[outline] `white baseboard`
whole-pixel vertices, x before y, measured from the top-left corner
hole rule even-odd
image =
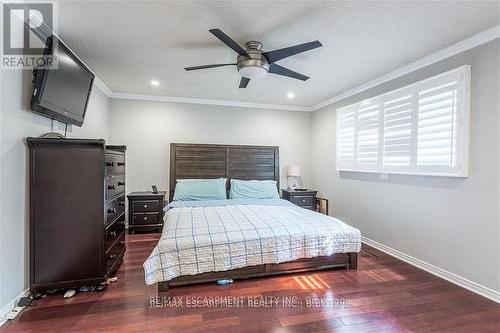
[[[1,326],[8,320],[3,318],[13,309],[16,307],[18,302],[20,298],[28,296],[29,292],[29,289],[26,289],[16,297],[6,304],[0,311],[0,326]]]
[[[494,301],[500,304],[500,292],[489,288],[452,273],[428,263],[387,246],[370,239],[363,236],[362,238],[362,242],[396,258],[406,262],[410,264],[457,285]]]

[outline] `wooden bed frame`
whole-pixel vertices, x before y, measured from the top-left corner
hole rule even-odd
[[[170,160],[169,199],[172,200],[177,179],[186,179],[215,178],[224,177],[228,179],[227,189],[229,190],[229,180],[233,178],[247,180],[253,179],[260,180],[276,180],[279,191],[279,148],[274,146],[221,145],[203,144],[185,144],[171,143],[170,148]],[[210,272],[193,275],[180,276],[169,281],[158,283],[158,292],[167,291],[170,286],[174,286],[210,282],[222,279],[241,279],[334,268],[341,268],[356,269],[358,254],[354,253],[342,253],[326,256],[303,259],[276,264],[263,264],[219,272]]]

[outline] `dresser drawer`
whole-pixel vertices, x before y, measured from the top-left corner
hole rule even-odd
[[[106,261],[106,275],[108,275],[113,269],[117,267],[122,258],[121,258],[125,250],[125,234],[123,233],[119,238],[115,245],[110,248],[106,253],[105,255]]]
[[[124,195],[106,203],[106,219],[108,225],[110,223],[125,212],[125,197]]]
[[[106,178],[106,199],[109,199],[114,197],[125,192],[125,176],[123,175],[111,175]]]
[[[142,201],[133,201],[133,206],[132,208],[134,213],[145,212],[158,212],[159,208],[159,201],[157,200],[146,200]]]
[[[125,155],[119,154],[111,154],[107,153],[105,157],[105,161],[106,173],[107,175],[120,173],[124,173],[125,171]]]
[[[158,213],[134,213],[133,215],[133,219],[132,224],[136,225],[157,224],[159,223]]]
[[[109,250],[116,242],[120,237],[124,235],[125,231],[125,223],[124,219],[119,219],[121,220],[116,221],[109,226],[106,230],[106,251],[110,251]],[[124,238],[122,241],[124,242]]]
[[[314,206],[315,204],[315,197],[313,196],[298,196],[298,195],[292,197],[292,203],[293,203],[300,206]]]

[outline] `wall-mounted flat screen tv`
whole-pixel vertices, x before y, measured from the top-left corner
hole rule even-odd
[[[52,35],[47,40],[44,55],[53,55],[57,62],[57,67],[46,69],[38,69],[34,71],[34,87],[31,102],[31,109],[35,112],[59,121],[73,124],[81,127],[83,123],[95,76],[87,66],[60,40],[56,36]]]

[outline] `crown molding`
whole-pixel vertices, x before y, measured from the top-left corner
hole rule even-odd
[[[113,94],[112,90],[102,81],[99,77],[95,76],[94,81],[94,83],[106,96],[111,98],[111,97]]]
[[[402,67],[361,85],[357,87],[344,92],[312,106],[300,106],[257,103],[239,101],[206,99],[154,95],[134,94],[113,92],[97,75],[94,80],[95,85],[100,88],[109,98],[154,101],[194,104],[228,106],[246,108],[268,109],[305,112],[312,112],[379,85],[390,81],[463,52],[496,39],[500,38],[500,25],[496,26],[449,46],[437,52]]]
[[[177,97],[154,95],[131,94],[123,93],[112,93],[110,97],[118,99],[144,100],[147,101],[157,101],[178,103],[212,105],[225,106],[229,106],[245,108],[270,109],[277,110],[308,112],[312,111],[311,107],[284,105],[271,104],[257,103],[238,101],[224,100],[204,99]]]
[[[94,84],[109,98],[134,100],[153,101],[170,102],[174,103],[195,104],[209,105],[228,106],[245,108],[268,109],[288,111],[309,112],[313,111],[311,107],[287,105],[268,104],[226,100],[203,99],[155,95],[137,94],[121,93],[113,92],[97,75],[94,80]]]
[[[500,25],[499,25],[487,30],[449,46],[437,52],[395,70],[357,87],[344,92],[317,104],[311,107],[312,111],[315,111],[354,95],[364,91],[395,79],[443,60],[496,39],[500,37]]]

